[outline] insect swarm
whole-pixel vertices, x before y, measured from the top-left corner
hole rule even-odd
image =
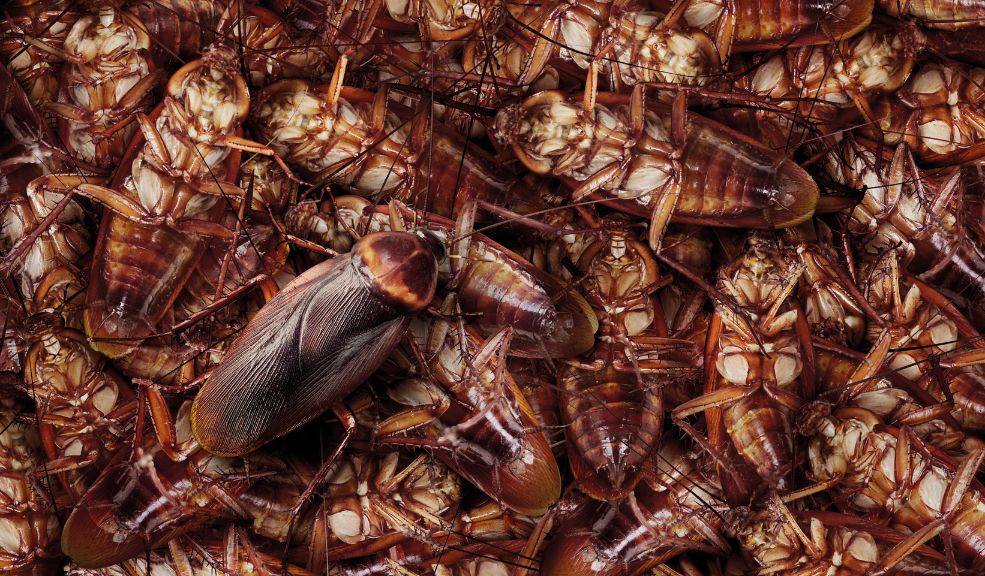
[[[524,574],[725,574],[740,567],[762,574],[977,574],[985,565],[979,525],[985,420],[985,246],[982,242],[981,2],[622,0],[547,3],[283,0],[15,0],[0,11],[0,335],[0,408],[0,564],[11,572],[31,574]]]

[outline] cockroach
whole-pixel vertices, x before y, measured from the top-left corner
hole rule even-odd
[[[886,364],[909,380],[917,382],[941,402],[953,402],[953,413],[963,427],[970,431],[981,432],[985,426],[985,373],[980,358],[985,355],[980,349],[978,333],[942,294],[923,283],[901,274],[895,253],[891,252],[871,265],[864,278],[865,286],[863,291],[873,307],[885,321],[885,328],[870,327],[866,338],[875,348],[881,339],[888,342],[882,346],[893,349],[886,356]],[[937,356],[945,358],[943,363],[952,368],[940,374],[935,365]],[[970,346],[958,347],[963,342],[971,342]]]
[[[318,466],[300,459],[288,459],[288,472],[263,478],[237,499],[252,520],[254,533],[281,542],[291,539],[287,557],[315,572],[323,572],[326,562],[376,553],[408,540],[430,541],[430,534],[447,528],[461,503],[460,478],[433,457],[423,454],[411,455],[385,450],[380,452],[348,454],[334,463],[319,494],[321,501],[317,507],[297,520],[298,526],[292,535],[291,524],[295,505],[310,483]]]
[[[826,170],[834,180],[865,192],[850,214],[846,229],[858,246],[858,258],[862,261],[873,260],[890,249],[897,254],[901,269],[908,269],[922,280],[937,286],[969,313],[980,307],[985,299],[985,249],[967,229],[975,221],[964,218],[959,210],[963,193],[961,170],[953,168],[930,172],[921,169],[905,143],[881,152],[876,144],[861,138],[846,138],[835,155],[831,157]]]
[[[434,214],[406,209],[399,212],[404,222],[426,222],[426,228],[442,241],[452,257],[440,265],[438,271],[439,282],[455,292],[463,312],[474,316],[472,323],[483,336],[491,336],[504,326],[512,326],[514,333],[510,354],[531,357],[572,357],[592,349],[598,324],[595,314],[581,295],[529,263],[518,255],[481,234],[471,231],[469,212],[461,212],[456,223]],[[294,223],[308,228],[297,229],[297,234],[344,245],[343,235],[392,230],[393,221],[384,205],[368,212],[369,205],[350,197],[340,197],[334,211],[318,215],[300,203],[296,209],[306,215]],[[347,222],[332,222],[333,214],[335,220],[353,218]]]
[[[41,312],[48,309],[65,311],[63,318],[69,326],[81,327],[81,318],[75,313],[82,305],[81,298],[85,289],[84,274],[77,266],[91,251],[90,236],[85,226],[84,212],[77,201],[69,201],[59,213],[54,209],[66,201],[64,193],[46,187],[44,183],[50,178],[67,182],[84,182],[86,178],[52,176],[33,179],[19,195],[16,189],[10,190],[0,215],[3,233],[0,237],[13,254],[18,247],[30,243],[19,261],[7,259],[14,272],[13,277],[18,278],[17,287],[26,299],[26,308],[29,313]],[[31,236],[34,231],[41,231],[36,242]]]
[[[240,187],[252,192],[251,206],[240,205],[240,215],[228,210],[220,224],[231,231],[234,237],[207,239],[202,254],[169,313],[169,321],[177,328],[183,328],[179,335],[172,329],[147,340],[133,352],[114,361],[126,375],[163,384],[180,384],[192,382],[196,375],[204,373],[221,353],[223,343],[241,329],[262,303],[262,298],[245,293],[258,286],[262,289],[280,280],[279,275],[284,266],[288,248],[275,229],[275,225],[255,223],[269,220],[271,213],[278,215],[296,189],[295,184],[272,160],[259,156],[243,163],[240,170]]]
[[[560,418],[556,387],[557,378],[555,373],[545,361],[532,359],[512,358],[508,364],[508,369],[518,385],[523,396],[529,404],[537,422],[546,435],[549,443],[556,459],[562,457],[566,451],[565,447],[564,428]]]
[[[223,302],[231,295],[242,293],[244,289],[275,277],[287,259],[288,245],[282,242],[273,226],[247,223],[240,232],[241,236],[234,241],[228,239],[214,238],[208,241],[202,255],[184,288],[175,301],[172,311],[175,323],[183,324],[194,320]],[[224,340],[244,325],[259,303],[254,299],[244,297],[209,314],[208,337],[214,341]],[[235,216],[229,213],[222,224],[232,229],[236,229]],[[196,336],[186,331],[184,338],[192,342]]]
[[[410,350],[400,348],[394,355],[395,368],[384,366],[383,372],[394,372],[386,392],[401,408],[378,424],[374,431],[375,441],[384,445],[405,443],[429,447],[447,465],[499,503],[522,514],[542,515],[557,501],[561,492],[561,477],[546,436],[538,426],[529,405],[505,366],[511,331],[502,330],[482,342],[463,322],[437,318],[430,321],[415,320],[411,325],[407,343]],[[441,306],[442,316],[462,317],[450,295]]]
[[[890,425],[906,426],[925,442],[961,460],[976,448],[985,445],[981,439],[966,432],[959,421],[952,415],[950,406],[905,378],[896,370],[883,370],[860,353],[820,339],[815,339],[815,356],[818,397],[836,399],[843,405],[863,408],[871,412]]]
[[[0,490],[0,521],[3,537],[0,541],[0,571],[16,574],[44,575],[55,574],[61,562],[58,541],[60,523],[49,491],[45,489],[44,462],[40,433],[34,424],[28,403],[16,391],[20,386],[16,376],[3,372],[0,376],[0,475],[3,479],[3,486]]]
[[[68,155],[57,146],[49,128],[16,81],[3,67],[0,71],[0,135],[5,142],[0,151],[0,160],[4,167],[3,189],[0,193],[0,244],[6,253],[0,263],[0,268],[13,280],[25,302],[25,312],[29,314],[43,310],[34,306],[34,297],[45,283],[50,285],[44,290],[54,296],[50,284],[62,282],[56,276],[78,279],[77,265],[90,248],[90,236],[84,225],[84,212],[77,201],[65,201],[63,193],[45,189],[38,178],[64,168]],[[81,294],[83,286],[79,283],[61,293],[66,300]],[[77,178],[59,177],[68,182],[79,182]],[[44,306],[59,307],[55,302],[39,303]]]
[[[815,226],[804,225],[786,230],[788,238],[797,243],[797,250],[804,267],[797,289],[808,322],[815,335],[841,344],[858,345],[863,338],[868,317],[864,305],[864,296],[853,287],[849,274],[842,270],[832,246],[829,229],[821,222]]]
[[[871,573],[894,544],[906,539],[906,535],[891,529],[875,525],[862,518],[830,512],[818,514],[791,510],[778,498],[774,498],[755,509],[733,512],[732,517],[740,517],[732,529],[740,544],[744,554],[757,574],[763,575],[779,573],[802,574],[836,574],[840,576],[861,576]],[[944,556],[924,546],[915,551],[934,564],[944,560]],[[897,557],[881,567],[909,573],[904,563],[907,558]]]
[[[507,43],[502,36],[477,35],[479,39],[468,43],[460,56],[455,43],[433,43],[421,42],[419,37],[390,34],[384,48],[385,57],[365,89],[391,84],[390,100],[415,110],[431,108],[434,121],[463,135],[470,141],[481,141],[486,131],[486,111],[494,108],[513,95],[522,93],[527,89],[511,80],[520,74],[521,61],[526,57],[522,47]],[[544,89],[557,87],[559,80],[555,70],[549,67],[532,83]],[[476,51],[468,49],[477,43],[483,45],[490,44],[494,60],[484,59],[476,61]]]
[[[229,46],[236,46],[241,51],[250,86],[262,86],[283,78],[309,78],[317,80],[327,78],[331,71],[330,57],[318,43],[308,44],[301,42],[296,33],[292,30],[271,11],[253,4],[237,2],[230,2],[217,24],[214,32],[219,42]]]
[[[331,84],[321,87],[300,79],[274,83],[261,91],[251,111],[251,122],[259,135],[306,179],[316,184],[335,183],[351,194],[384,199],[394,198],[444,216],[458,215],[468,201],[493,201],[508,190],[516,180],[496,164],[487,151],[463,140],[454,130],[429,122],[428,114],[413,114],[387,102],[387,91],[381,88],[375,95],[341,85],[344,66],[339,66]]]
[[[5,7],[4,17],[0,21],[0,53],[4,61],[4,75],[12,74],[23,87],[31,103],[40,110],[55,100],[59,89],[58,70],[63,61],[62,47],[69,30],[80,15],[73,3],[66,0],[56,0],[25,3],[20,9],[10,6]]]
[[[102,568],[144,555],[145,551],[159,546],[181,534],[221,520],[234,520],[248,517],[236,499],[265,475],[283,473],[286,466],[282,460],[269,454],[257,453],[246,459],[217,457],[193,445],[183,461],[175,461],[155,437],[140,436],[135,439],[136,446],[130,454],[121,454],[109,464],[79,501],[65,523],[60,548],[79,566],[85,568]],[[177,442],[184,445],[191,436],[187,420],[189,412],[187,407],[178,413]]]
[[[872,137],[882,139],[888,146],[893,147],[905,142],[924,166],[947,166],[960,164],[981,157],[985,154],[982,105],[985,100],[985,69],[965,65],[955,62],[941,62],[927,61],[917,68],[903,87],[894,95],[881,97],[873,106],[874,117],[879,122],[865,130]]]
[[[871,107],[878,96],[895,93],[909,77],[917,56],[924,44],[921,34],[912,26],[905,26],[880,20],[860,34],[838,43],[787,49],[777,54],[767,54],[759,60],[744,59],[733,62],[733,68],[743,72],[737,83],[740,88],[756,95],[765,96],[791,114],[781,114],[765,109],[739,107],[729,110],[731,116],[746,114],[755,119],[741,127],[778,150],[813,136],[812,132],[829,133],[857,116],[868,122],[876,122],[877,118]]]
[[[131,144],[132,170],[120,170],[110,187],[81,184],[72,189],[108,205],[110,213],[102,220],[99,240],[94,253],[85,313],[86,332],[95,348],[113,358],[132,352],[142,339],[152,334],[184,284],[202,250],[201,236],[227,236],[229,231],[209,221],[222,194],[242,195],[242,190],[224,180],[233,179],[241,148],[268,154],[270,149],[239,136],[240,126],[249,108],[249,96],[245,82],[234,66],[235,53],[218,46],[201,59],[189,63],[173,75],[168,84],[168,96],[151,117],[138,116],[144,138]]]
[[[150,57],[151,38],[142,23],[130,13],[107,4],[99,7],[95,13],[87,14],[76,20],[68,32],[62,48],[66,62],[62,69],[58,99],[45,107],[57,115],[60,137],[70,154],[106,173],[114,170],[123,157],[126,147],[137,127],[132,121],[137,113],[148,113],[152,106],[153,90],[162,77]]]
[[[197,395],[191,412],[194,434],[204,448],[218,454],[233,455],[247,453],[309,421],[337,403],[378,368],[403,337],[412,315],[429,305],[436,291],[438,263],[444,256],[443,244],[431,233],[394,231],[367,235],[355,244],[351,252],[313,267],[295,279],[261,309],[226,353],[223,363],[213,371]]]
[[[31,346],[26,357],[23,388],[37,404],[38,418],[48,462],[48,473],[58,474],[71,501],[77,501],[116,453],[121,450],[132,433],[129,424],[137,408],[135,396],[131,388],[111,368],[104,357],[89,348],[83,334],[60,325],[59,317],[52,313],[31,316],[26,322]]]
[[[166,548],[148,552],[145,556],[126,560],[108,568],[86,568],[70,563],[65,570],[67,576],[145,576],[149,574],[213,574],[260,575],[281,574],[287,576],[313,576],[312,572],[292,564],[284,564],[282,560],[260,550],[242,528],[230,524],[220,531],[210,530],[179,537],[168,542]]]
[[[880,560],[875,572],[882,573],[897,559],[910,554],[915,548],[942,533],[949,560],[975,570],[982,570],[984,542],[981,515],[985,505],[981,485],[973,479],[985,456],[985,448],[976,449],[959,466],[928,447],[907,430],[887,427],[872,413],[860,408],[839,408],[833,411],[826,404],[814,403],[807,406],[798,425],[801,431],[810,436],[808,459],[813,476],[820,481],[832,481],[834,494],[843,505],[870,514],[879,514],[914,531],[911,535]]]
[[[425,2],[420,0],[398,1],[389,0],[383,3],[389,16],[397,22],[418,26],[420,32],[419,37],[437,42],[446,42],[464,39],[470,37],[491,35],[497,31],[506,16],[507,4],[504,0],[483,0],[471,3],[452,1]]]
[[[584,275],[581,285],[601,322],[596,346],[585,365],[564,367],[559,374],[561,416],[566,427],[569,463],[580,489],[596,499],[619,500],[634,488],[642,473],[642,466],[658,447],[664,413],[661,383],[687,372],[692,366],[666,358],[669,351],[692,347],[691,342],[670,340],[662,309],[654,293],[663,284],[656,260],[649,247],[633,234],[620,214],[602,219],[595,240],[587,243],[576,264],[578,272]]]
[[[985,4],[977,0],[879,0],[879,6],[889,14],[896,17],[912,18],[923,27],[946,30],[961,30],[985,27]]]
[[[803,1],[773,1],[765,3],[748,0],[686,0],[674,4],[674,10],[684,10],[683,18],[689,25],[706,31],[713,36],[723,61],[731,54],[739,52],[765,50],[787,47],[835,42],[856,35],[868,26],[872,17],[874,0],[845,1],[841,0]],[[668,3],[663,0],[657,4]]]
[[[136,17],[146,28],[153,41],[151,47],[154,60],[160,67],[169,67],[176,61],[184,62],[201,57],[206,48],[216,40],[219,20],[229,5],[235,3],[228,0],[202,1],[197,0],[135,0],[126,4],[126,11]]]
[[[509,145],[524,165],[537,174],[551,174],[563,179],[573,189],[571,199],[578,202],[596,191],[620,210],[650,218],[649,243],[657,251],[670,218],[703,225],[761,228],[788,227],[799,223],[812,216],[818,197],[817,186],[806,172],[791,161],[783,159],[754,141],[719,124],[684,111],[681,98],[675,100],[675,112],[649,110],[644,104],[642,88],[638,86],[631,96],[592,93],[591,86],[582,101],[558,91],[545,91],[497,112],[495,135]]]
[[[665,438],[643,481],[622,501],[615,503],[599,502],[576,496],[570,510],[563,512],[555,529],[556,533],[548,543],[540,563],[540,573],[545,575],[594,574],[613,576],[621,574],[639,574],[689,549],[723,553],[729,549],[728,545],[719,534],[721,523],[720,488],[700,475],[685,457],[681,445]]]
[[[466,69],[475,69],[477,62],[492,55],[500,59],[492,50],[504,53],[519,51],[528,53],[519,74],[505,74],[508,78],[520,84],[529,84],[541,76],[547,65],[557,69],[582,71],[597,65],[612,91],[622,92],[639,83],[660,82],[702,86],[722,70],[719,55],[711,36],[698,29],[679,25],[680,10],[666,17],[662,13],[645,10],[636,0],[603,0],[573,5],[562,0],[541,5],[516,5],[509,23],[522,37],[515,40],[503,40],[507,45],[494,45],[481,38],[473,40],[466,49],[464,62]],[[515,47],[509,41],[520,45]]]
[[[792,421],[795,412],[814,395],[814,370],[810,330],[803,312],[791,296],[805,267],[793,249],[780,247],[771,239],[753,236],[748,251],[719,272],[718,288],[723,297],[733,299],[735,308],[722,301],[717,303],[706,346],[706,378],[704,394],[673,409],[674,421],[705,410],[709,441],[722,456],[732,449],[772,488],[783,492],[791,489],[794,464]],[[739,504],[747,500],[749,492],[726,465],[718,472],[729,501]]]

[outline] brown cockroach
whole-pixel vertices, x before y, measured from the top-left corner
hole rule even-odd
[[[535,173],[559,176],[572,188],[572,200],[578,201],[597,191],[619,209],[650,218],[649,243],[657,251],[669,219],[705,225],[760,228],[789,227],[812,216],[818,197],[817,187],[808,174],[790,160],[785,160],[754,141],[715,122],[684,112],[682,98],[675,100],[674,112],[649,110],[644,104],[642,88],[638,86],[631,96],[594,93],[590,86],[583,101],[556,91],[543,92],[499,111],[496,118],[496,136],[509,145],[523,164]]]
[[[304,44],[302,39],[272,12],[257,5],[231,1],[216,26],[215,35],[223,44],[241,49],[245,68],[249,72],[247,79],[251,87],[258,87],[283,78],[297,78],[326,79],[332,70],[328,54],[319,44]]]
[[[873,364],[873,359],[828,341],[815,339],[815,359],[818,396],[838,400],[839,404],[867,409],[887,423],[896,426],[908,426],[919,438],[955,458],[962,459],[976,448],[985,445],[981,439],[965,431],[960,423],[951,413],[951,407],[904,377],[895,370],[879,370],[880,366]]]
[[[116,375],[103,356],[88,347],[84,334],[60,325],[60,318],[52,313],[41,313],[28,318],[26,323],[31,345],[25,361],[23,389],[35,400],[49,473],[58,474],[71,501],[77,501],[110,460],[125,444],[132,434],[129,424],[137,409],[136,397],[129,385]]]
[[[312,572],[291,564],[286,564],[280,559],[258,549],[256,545],[242,529],[230,524],[220,532],[210,531],[182,536],[168,542],[166,548],[149,552],[144,556],[126,560],[107,568],[85,568],[70,563],[65,570],[66,576],[146,576],[150,574],[174,574],[202,576],[226,575],[265,576],[276,574],[287,576],[314,576]]]
[[[71,327],[81,328],[81,318],[75,313],[81,306],[80,298],[84,291],[83,272],[77,267],[91,249],[89,233],[84,225],[84,212],[77,202],[71,201],[58,213],[53,209],[65,201],[65,193],[39,186],[46,176],[33,181],[19,194],[16,189],[11,189],[0,215],[3,233],[0,237],[12,253],[18,245],[30,244],[20,261],[7,260],[14,267],[20,293],[27,299],[26,307],[29,314],[48,309],[64,310],[64,321]],[[79,182],[87,180],[64,176],[50,176],[65,182]],[[36,242],[30,236],[33,231],[41,231]]]
[[[917,382],[941,402],[953,402],[953,414],[965,430],[979,432],[985,431],[985,368],[982,364],[981,336],[946,297],[926,284],[901,273],[896,254],[892,252],[870,264],[864,276],[864,293],[874,309],[885,321],[885,327],[870,326],[866,337],[874,348],[883,347],[887,366],[913,382]],[[939,357],[943,357],[941,364],[951,368],[941,373],[937,368]]]
[[[252,286],[268,281],[272,282],[287,258],[288,245],[281,240],[273,226],[248,223],[243,228],[241,237],[233,241],[227,239],[215,238],[208,241],[204,251],[182,292],[175,301],[172,311],[176,323],[185,324],[202,316],[235,295]],[[208,326],[196,326],[195,330],[200,332],[209,331],[208,340],[221,342],[240,330],[261,302],[245,297],[210,314]],[[235,228],[233,215],[227,215],[224,225]],[[195,335],[186,332],[184,339],[194,343]]]
[[[288,558],[304,565],[313,572],[323,572],[326,562],[377,553],[407,540],[429,541],[430,535],[451,525],[461,499],[459,477],[433,457],[423,454],[414,457],[393,451],[353,453],[336,460],[319,493],[319,506],[300,517],[292,533],[296,505],[311,481],[318,466],[298,459],[288,459],[289,472],[263,478],[237,499],[252,520],[253,531],[260,535],[289,545]]]
[[[974,351],[962,351],[958,347],[962,341],[977,342],[980,338],[974,327],[955,307],[953,300],[971,313],[981,308],[985,292],[985,251],[965,229],[959,206],[961,195],[961,172],[950,168],[939,174],[927,174],[920,170],[904,144],[899,145],[889,158],[889,151],[880,157],[876,148],[860,140],[845,140],[842,155],[849,161],[845,167],[838,167],[835,177],[865,191],[864,197],[851,213],[847,227],[859,245],[859,258],[865,269],[860,286],[870,305],[881,317],[883,326],[870,325],[868,337],[873,346],[888,327],[889,346],[902,349],[889,355],[889,367],[900,371],[903,376],[915,381],[923,380],[940,401],[953,401],[955,417],[971,430],[981,431],[985,412],[985,393]],[[961,355],[960,367],[946,376],[946,382],[940,382],[932,365],[938,356],[952,352]],[[906,269],[920,276],[914,278],[905,273]],[[942,287],[944,293],[934,289],[931,284]]]
[[[66,63],[62,68],[57,101],[47,104],[46,108],[58,115],[60,137],[68,152],[105,173],[113,171],[117,167],[136,128],[133,122],[136,113],[148,113],[152,106],[153,90],[163,75],[152,62],[150,53],[151,39],[142,23],[128,12],[106,4],[98,7],[95,13],[83,15],[74,22],[65,39],[62,49]]]
[[[875,525],[863,518],[829,512],[817,514],[791,510],[778,498],[774,497],[762,506],[749,510],[734,510],[731,516],[732,531],[740,543],[743,552],[755,573],[763,576],[778,573],[802,575],[827,574],[834,576],[865,576],[876,568],[881,557],[895,544],[905,539],[906,535],[891,529]],[[882,568],[911,574],[906,565],[907,557],[894,559]],[[915,550],[933,563],[944,561],[944,556],[926,547]]]
[[[750,565],[757,574],[764,575],[779,572],[797,574],[836,574],[840,576],[865,576],[876,564],[880,555],[876,541],[868,532],[839,527],[828,527],[815,518],[810,520],[805,528],[782,502],[771,502],[769,508],[751,511],[748,517],[742,519],[734,532]]]
[[[207,241],[202,255],[174,304],[170,316],[177,327],[184,327],[180,334],[163,333],[147,340],[133,352],[114,361],[125,375],[164,384],[178,384],[191,382],[197,374],[204,373],[221,355],[224,343],[239,331],[262,304],[262,298],[245,292],[259,285],[261,288],[277,274],[287,255],[287,245],[281,242],[271,226],[246,224],[242,237],[237,240],[214,238]]]
[[[559,373],[560,407],[567,437],[568,457],[575,479],[582,491],[595,498],[618,501],[634,488],[642,473],[642,466],[658,447],[663,418],[662,383],[693,370],[691,365],[667,358],[668,352],[693,347],[690,342],[670,340],[662,308],[654,293],[664,282],[651,249],[638,239],[621,214],[603,218],[593,241],[587,242],[577,261],[577,270],[584,275],[580,284],[599,318],[600,328],[595,349],[584,365],[564,367]]]
[[[891,250],[897,254],[901,269],[908,269],[924,282],[940,287],[958,306],[972,314],[985,302],[985,250],[966,227],[966,222],[973,225],[974,220],[966,220],[961,212],[962,186],[961,171],[955,168],[934,172],[921,171],[906,145],[902,144],[891,150],[883,150],[881,154],[877,145],[861,138],[846,138],[826,169],[833,180],[863,191],[863,197],[850,213],[847,229],[852,239],[857,240],[859,261],[870,261]]]
[[[905,142],[925,166],[961,164],[985,155],[985,115],[981,112],[985,98],[985,69],[969,66],[955,62],[941,62],[927,61],[917,68],[903,87],[895,95],[882,97],[873,106],[874,117],[879,122],[865,130],[872,137],[882,139],[889,146],[894,147]]]
[[[582,574],[613,576],[624,574],[639,574],[689,549],[723,553],[730,548],[719,534],[722,507],[719,488],[696,471],[677,442],[665,438],[642,482],[620,503],[607,503],[576,497],[569,511],[563,512],[540,561],[539,572],[546,576]]]
[[[252,196],[251,206],[240,205],[238,214],[227,211],[221,225],[232,231],[234,237],[207,239],[202,255],[177,298],[169,314],[169,322],[181,330],[179,335],[172,329],[147,340],[133,352],[114,362],[128,376],[153,381],[159,384],[180,384],[190,382],[221,355],[222,343],[241,329],[258,307],[260,298],[245,293],[258,285],[267,294],[266,288],[280,280],[288,248],[275,231],[276,224],[254,223],[267,221],[271,214],[280,214],[296,191],[296,185],[273,161],[261,155],[244,162],[240,169],[240,186]]]
[[[65,523],[61,543],[62,550],[79,566],[85,568],[102,568],[144,555],[145,551],[163,544],[180,534],[220,520],[233,520],[248,517],[236,499],[264,475],[282,473],[287,465],[280,459],[265,453],[252,454],[248,459],[217,457],[199,448],[191,442],[187,403],[178,414],[175,442],[180,446],[187,446],[188,454],[181,463],[172,459],[173,451],[165,449],[155,437],[135,438],[135,447],[129,458],[119,456],[107,466],[78,503]],[[138,419],[138,430],[142,430],[142,419]]]
[[[985,558],[985,523],[981,518],[985,505],[985,494],[974,477],[985,456],[985,448],[977,448],[958,466],[923,443],[910,430],[887,427],[872,413],[861,408],[845,407],[832,411],[826,404],[814,403],[806,407],[799,425],[801,431],[810,436],[808,458],[813,476],[819,481],[832,483],[832,492],[844,506],[869,514],[878,514],[912,530],[912,534],[881,559],[874,573],[884,573],[897,559],[910,554],[915,548],[942,533],[949,561],[980,571]]]
[[[506,78],[523,85],[529,84],[541,76],[547,65],[559,69],[587,70],[594,65],[603,73],[611,90],[622,93],[638,83],[659,82],[687,85],[703,85],[722,70],[719,55],[711,38],[704,31],[680,25],[681,10],[665,18],[665,14],[646,10],[637,0],[605,0],[573,4],[563,0],[540,5],[511,4],[513,14],[509,24],[522,36],[514,40],[502,39],[498,44],[490,44],[483,38],[475,39],[467,46],[464,61],[466,69],[474,70],[481,59],[492,56],[501,61],[502,55],[487,52],[492,49],[505,55],[520,49],[529,53],[520,69],[506,66]]]
[[[0,263],[0,267],[15,283],[24,301],[27,315],[42,310],[34,306],[34,297],[45,283],[49,285],[43,290],[55,297],[52,285],[79,278],[76,267],[89,249],[89,234],[83,225],[84,213],[77,201],[65,202],[63,193],[43,189],[35,179],[64,168],[68,155],[55,145],[51,132],[22,89],[4,68],[0,67],[0,136],[5,142],[0,151],[0,161],[4,168],[3,189],[0,195],[0,245],[6,253]],[[82,283],[77,283],[61,292],[63,302],[82,293]],[[48,301],[40,304],[46,307],[59,308],[58,302]],[[65,177],[68,182],[76,182],[81,179]]]
[[[400,217],[405,223],[419,222],[445,244],[447,252],[454,255],[438,267],[438,278],[442,284],[456,293],[463,312],[475,316],[472,324],[485,336],[490,336],[509,324],[515,331],[510,354],[532,357],[572,357],[592,349],[598,318],[579,293],[565,286],[557,279],[535,267],[513,252],[482,235],[471,231],[469,211],[462,211],[456,223],[423,211],[401,210]],[[288,217],[298,228],[297,235],[312,238],[326,246],[347,243],[342,237],[391,230],[394,222],[385,206],[370,210],[372,205],[364,200],[344,196],[339,198],[334,211],[317,213],[303,203],[292,209]]]
[[[564,429],[560,416],[556,386],[557,378],[556,373],[544,360],[511,358],[507,367],[520,389],[539,425],[546,435],[555,458],[559,460],[566,453]]]
[[[251,112],[251,121],[258,135],[308,180],[316,184],[335,183],[350,193],[368,197],[394,198],[444,216],[458,215],[468,201],[492,201],[507,190],[516,180],[498,166],[487,152],[468,142],[451,129],[429,122],[428,114],[411,114],[387,103],[387,91],[383,88],[374,95],[341,85],[344,65],[338,67],[332,83],[324,87],[301,80],[290,80],[272,84],[261,91]]]
[[[848,273],[842,270],[834,249],[831,229],[819,221],[814,223],[807,223],[784,231],[785,240],[796,245],[804,267],[797,289],[804,311],[813,333],[822,338],[846,345],[858,345],[864,336],[868,317],[864,305],[864,297],[854,286]],[[875,315],[874,310],[869,313]]]
[[[229,349],[222,364],[214,370],[197,395],[192,412],[192,426],[202,447],[219,454],[245,454],[305,423],[334,406],[378,368],[403,337],[413,315],[430,304],[437,285],[438,262],[445,257],[442,243],[433,234],[395,231],[365,235],[349,253],[313,267],[295,279],[261,309]]]
[[[8,373],[0,373],[0,476],[2,480],[0,492],[0,571],[5,573],[43,576],[57,573],[61,554],[57,544],[60,525],[50,493],[41,483],[46,480],[41,437],[35,425],[27,402],[21,398],[16,389],[19,385],[17,378]]]
[[[384,46],[385,57],[378,67],[375,76],[367,80],[365,88],[371,90],[387,84],[391,85],[390,100],[416,110],[431,108],[434,119],[440,124],[456,131],[471,141],[478,141],[485,135],[486,125],[485,111],[496,107],[513,95],[524,93],[529,88],[516,84],[515,80],[520,74],[526,54],[522,46],[506,42],[501,35],[481,36],[481,45],[491,44],[493,57],[476,60],[475,40],[467,44],[464,52],[459,54],[455,43],[425,43],[417,35],[387,34]],[[531,84],[542,89],[557,88],[560,80],[555,69],[548,67]]]
[[[794,449],[791,431],[793,415],[806,400],[813,399],[815,383],[810,327],[799,305],[791,296],[805,267],[793,248],[782,248],[770,239],[752,236],[748,251],[719,272],[718,291],[733,302],[719,300],[708,334],[705,363],[706,371],[705,393],[675,408],[672,414],[676,422],[689,415],[704,411],[709,440],[713,449],[723,456],[734,451],[769,487],[783,492],[792,488]],[[749,499],[749,487],[734,472],[743,468],[740,462],[727,467],[718,456],[722,486],[730,502],[741,504]]]
[[[398,411],[378,424],[374,431],[375,441],[382,444],[407,444],[428,446],[447,465],[499,503],[522,514],[541,515],[561,497],[561,477],[546,436],[537,423],[530,407],[505,365],[510,342],[510,330],[503,330],[483,341],[460,320],[436,319],[426,321],[415,320],[411,325],[406,348],[399,349],[384,371],[395,374],[385,392],[399,407]],[[441,306],[442,315],[453,318],[460,315],[453,297],[449,296]]]
[[[239,149],[268,154],[270,149],[238,136],[250,104],[246,83],[235,68],[235,53],[218,46],[201,59],[189,63],[173,75],[168,84],[168,95],[151,118],[137,114],[144,138],[133,143],[124,165],[132,165],[131,170],[119,170],[110,187],[74,182],[69,190],[94,198],[108,207],[110,213],[102,220],[99,239],[94,254],[85,313],[86,332],[93,347],[113,358],[132,352],[141,339],[153,333],[190,273],[202,250],[201,236],[229,236],[229,231],[209,221],[220,195],[242,195],[242,189],[224,181],[235,177],[233,166],[238,166]],[[49,177],[45,187],[64,190],[67,186]]]
[[[892,16],[911,18],[922,26],[946,30],[960,30],[985,26],[985,5],[979,0],[879,0],[879,6]]]
[[[684,10],[683,18],[689,25],[706,31],[713,36],[723,62],[732,53],[835,42],[856,35],[868,26],[872,17],[874,0],[845,1],[837,0],[807,1],[803,0],[759,2],[752,0],[686,0],[674,3],[673,10]],[[660,0],[657,4],[668,4],[667,0]]]
[[[497,31],[506,16],[507,4],[506,0],[481,0],[473,2],[463,2],[459,0],[425,1],[417,0],[386,0],[383,4],[388,15],[397,22],[413,25],[419,28],[421,38],[437,42],[446,42],[478,36],[489,36]]]
[[[800,140],[809,138],[812,132],[828,133],[858,115],[868,122],[877,121],[871,106],[878,96],[895,93],[910,75],[917,55],[923,46],[922,36],[914,27],[879,21],[860,34],[837,43],[788,49],[776,54],[766,54],[759,60],[744,59],[733,63],[733,68],[748,68],[737,81],[739,88],[760,96],[766,96],[789,114],[781,114],[765,109],[731,109],[729,118],[734,124],[736,115],[749,115],[750,119],[741,125],[742,130],[778,149],[788,147]]]
[[[50,2],[44,1],[25,6],[23,11],[6,7],[4,16],[0,21],[0,54],[3,58],[5,74],[12,74],[22,85],[32,104],[41,110],[56,98],[59,88],[58,69],[63,60],[62,46],[71,26],[80,16],[73,3],[66,0],[57,0]]]

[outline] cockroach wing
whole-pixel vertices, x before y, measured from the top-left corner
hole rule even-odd
[[[200,391],[193,404],[192,421],[194,434],[204,448],[218,455],[242,455],[312,420],[344,397],[363,381],[383,362],[405,333],[410,317],[377,295],[363,273],[357,269],[352,257],[347,255],[315,266],[300,276],[258,312]]]

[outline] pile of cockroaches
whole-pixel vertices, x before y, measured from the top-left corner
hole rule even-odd
[[[12,0],[2,9],[0,87],[0,270],[0,573],[92,575],[294,574],[372,575],[885,574],[985,574],[985,80],[985,0],[554,0],[542,3],[496,0]]]

